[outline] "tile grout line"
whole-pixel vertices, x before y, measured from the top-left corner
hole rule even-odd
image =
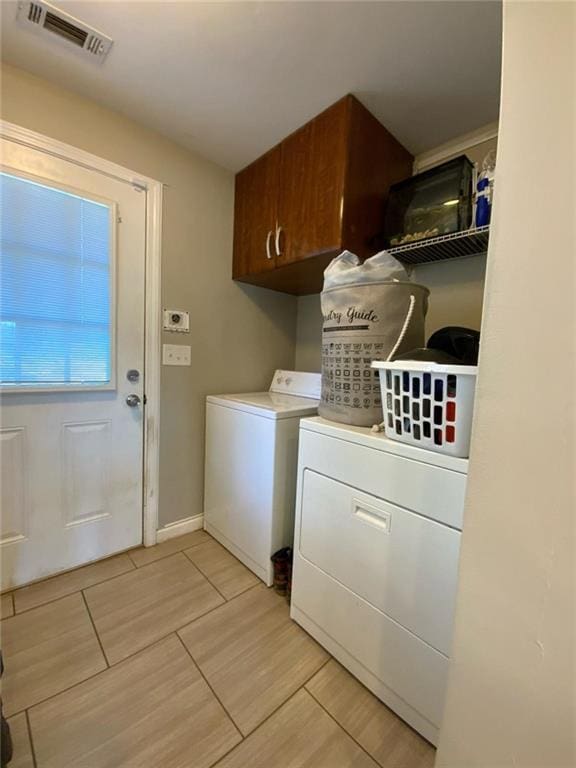
[[[13,592],[8,591],[1,594],[0,597],[3,598],[10,598],[10,602],[12,611],[9,615],[0,618],[0,621],[5,621],[11,618],[15,615],[15,604],[13,596]]]
[[[186,627],[191,625],[204,616],[234,600],[242,594],[262,585],[258,582],[236,596],[214,608],[185,625],[178,630],[174,630],[170,633],[128,656],[116,663],[117,665],[147,650],[153,646],[166,640],[171,636],[175,635],[210,690],[230,720],[240,737],[240,741],[232,747],[213,764],[213,768],[238,747],[250,736],[258,730],[299,692],[305,690],[320,707],[349,737],[369,758],[377,764],[375,760],[317,699],[310,690],[306,687],[315,676],[333,659],[331,655],[290,695],[271,712],[253,729],[245,736],[239,728],[234,719],[215,691],[195,660],[192,654],[178,633]],[[93,675],[33,705],[36,706],[56,697],[101,674],[109,669],[113,668],[107,663],[107,669],[101,670]],[[32,731],[29,714],[29,708],[20,711],[25,713],[32,754],[35,768],[37,765],[33,741]],[[89,609],[84,592],[80,590],[90,619],[106,662],[107,659]],[[13,713],[12,717],[20,713]]]
[[[287,699],[281,703],[270,713],[244,737],[246,739],[254,733],[268,720],[300,691],[305,689],[305,687],[308,683],[314,677],[333,659],[330,655],[329,658],[324,661],[319,668],[314,671]]]
[[[138,569],[138,567],[136,563],[134,561],[130,553],[128,552],[127,554],[132,565],[134,569]],[[160,557],[159,559],[161,559]]]
[[[207,542],[205,541],[201,541],[195,544],[186,545],[186,547],[182,549],[176,550],[167,554],[161,556],[147,563],[138,566],[132,558],[129,552],[127,552],[128,555],[135,568],[138,569],[146,567],[147,565],[151,565],[175,554],[180,553],[185,553],[185,549],[190,549],[201,545]],[[145,548],[143,549],[152,549],[156,546],[162,546],[163,541],[161,544],[154,545],[153,547]],[[140,551],[139,550],[132,550],[134,551]],[[197,530],[203,530],[202,528]],[[211,534],[207,534],[208,536]],[[212,540],[216,541],[215,539]]]
[[[84,683],[94,679],[105,672],[113,670],[125,661],[127,661],[140,653],[148,650],[155,645],[164,641],[173,634],[176,634],[176,630],[173,631],[155,640],[149,645],[131,654],[112,665],[98,671],[90,675],[84,679],[73,684],[45,698],[31,704],[26,707],[11,713],[6,717],[8,719],[26,712],[78,687]]]
[[[182,554],[189,560],[200,573],[224,600],[225,602],[229,602],[229,600],[218,588],[210,579],[206,573],[202,570],[198,564],[193,561],[187,554],[186,550],[182,550]]]
[[[266,587],[265,583],[254,574],[257,581],[256,583],[239,592],[231,597],[227,598],[210,578],[207,573],[204,572],[200,566],[191,559],[186,550],[182,550],[182,552],[207,580],[222,597],[227,602],[229,602],[253,588],[262,584]],[[247,567],[242,563],[230,553],[229,554],[244,568]],[[194,546],[200,546],[199,544]]]
[[[243,595],[250,590],[262,585],[263,586],[267,589],[272,589],[268,587],[259,578],[257,583],[250,586],[228,599],[228,602],[230,602],[238,597],[242,596]]]
[[[210,768],[214,768],[232,752],[251,736],[256,733],[259,729],[265,725],[267,721],[273,717],[280,709],[291,701],[300,691],[304,689],[303,685],[295,691],[284,701],[279,705],[270,713],[251,731],[245,736],[242,733],[242,742],[234,746],[214,763]]]
[[[25,711],[25,717],[27,725],[29,741],[33,764],[34,768],[37,768],[37,761],[35,749],[32,735],[32,731],[29,714],[29,710],[27,708]]]
[[[245,737],[243,735],[231,714],[225,706],[202,671],[199,665],[195,660],[190,651],[176,630],[175,635],[179,641],[201,676],[231,722],[243,741]]]
[[[20,615],[70,596],[89,588],[114,580],[134,571],[140,570],[146,567],[176,554],[180,553],[184,554],[184,548],[162,556],[148,563],[139,566],[132,560],[131,552],[135,550],[126,550],[101,560],[94,561],[62,573],[53,575],[7,591],[2,595],[11,595],[12,601],[13,615],[5,619],[12,618],[17,615]],[[37,585],[43,584],[90,566],[106,562],[106,561],[126,554],[132,567],[124,572],[103,579],[85,587],[80,588],[56,598],[51,599],[20,611],[16,611],[15,594],[19,591]],[[185,548],[190,549],[206,542],[200,542],[197,544],[192,544]]]
[[[63,596],[26,610],[20,613],[26,613],[49,604],[80,593],[87,610],[88,616],[95,633],[100,648],[102,652],[106,667],[71,685],[50,695],[45,698],[35,702],[20,710],[10,713],[9,718],[26,712],[27,722],[29,723],[28,711],[33,708],[61,695],[92,679],[143,652],[166,639],[174,633],[184,646],[188,654],[196,666],[198,666],[192,656],[184,644],[178,633],[208,615],[227,604],[232,602],[253,589],[267,586],[259,580],[254,584],[228,600],[215,588],[218,593],[223,598],[224,602],[214,607],[178,628],[173,630],[159,638],[154,639],[151,643],[129,654],[113,664],[109,662],[88,606],[84,591],[103,583],[119,578],[140,569],[136,567],[123,573]],[[316,670],[309,677],[296,691],[276,708],[257,726],[247,735],[249,735],[255,731],[295,694],[300,690],[329,662],[332,657],[330,657]],[[201,671],[198,667],[201,675],[219,702],[230,719],[243,740],[245,738],[226,708],[215,693]],[[167,557],[182,553],[191,563],[204,577],[213,586],[207,576],[200,570],[196,564],[187,557],[184,550],[179,551],[166,556]],[[140,567],[144,568],[166,558],[160,558],[159,559]],[[29,725],[30,742],[32,742],[31,729]]]
[[[178,628],[173,630],[143,647],[124,657],[115,663],[109,664],[106,655],[103,650],[101,644],[100,646],[104,654],[104,659],[107,666],[103,669],[99,670],[80,681],[52,694],[21,709],[10,713],[9,718],[21,714],[27,710],[40,705],[62,694],[67,692],[89,680],[93,679],[99,675],[105,672],[109,669],[111,670],[123,662],[150,648],[156,644],[164,640],[173,634],[178,634],[178,632],[184,629],[218,609],[232,602],[242,595],[251,590],[263,585],[263,583],[258,583],[249,588],[239,595],[212,608],[208,611],[198,616],[191,621]],[[96,631],[97,638],[100,644],[100,639]],[[70,594],[65,597],[70,597]],[[76,592],[71,594],[78,594]],[[57,602],[55,600],[50,602]],[[85,598],[82,593],[85,602]]]
[[[100,637],[97,630],[95,623],[89,608],[86,597],[82,589],[80,593],[84,604],[92,627],[98,642],[98,644],[103,655],[106,665],[108,669],[111,667]]]
[[[199,619],[218,609],[244,595],[249,591],[256,588],[260,586],[264,586],[266,588],[262,581],[257,583],[251,586],[236,595],[228,599],[223,596],[222,593],[218,592],[223,598],[225,602],[209,610],[207,613],[203,614],[182,627],[181,627],[173,631],[179,632],[184,629],[188,626],[192,624]],[[209,581],[210,585],[213,586],[209,579],[200,571],[207,581]],[[214,587],[217,592],[218,590]]]
[[[227,751],[213,763],[206,768],[215,768],[232,753],[246,741],[246,737],[241,735],[241,741],[237,744],[232,747]]]
[[[134,572],[140,571],[149,566],[155,565],[159,561],[178,554],[184,554],[184,550],[180,550],[153,561],[145,564],[139,567],[135,565],[131,559],[130,560],[133,567],[123,572],[81,588],[75,590],[59,597],[54,598],[17,612],[15,610],[15,602],[13,598],[14,614],[6,619],[15,617],[56,602],[70,596],[101,585],[122,577]],[[46,582],[59,577],[58,576],[46,578]],[[43,580],[32,584],[39,584],[44,583]],[[27,588],[23,586],[21,589]]]
[[[330,655],[329,658],[316,670],[311,674],[309,678],[271,712],[256,726],[245,736],[242,733],[242,742],[234,746],[214,763],[210,768],[214,768],[232,752],[251,736],[255,733],[284,706],[294,698],[300,691],[305,690],[308,692],[305,687],[310,680],[324,668],[332,658]]]
[[[76,589],[73,591],[38,604],[20,611],[14,613],[14,616],[10,617],[11,618],[22,615],[64,599],[71,596],[82,592],[93,587],[95,587],[126,575],[137,570],[138,568],[134,567],[123,572],[81,588]],[[44,582],[35,582],[36,585]],[[45,581],[51,580],[50,578]]]
[[[310,689],[306,687],[310,681],[309,679],[304,687],[307,692],[318,705],[349,738],[373,761],[376,766],[380,766],[382,768],[382,764],[372,755],[368,751],[336,718],[319,700]]]
[[[0,594],[15,594],[19,591],[40,585],[77,572],[89,567],[98,565],[121,557],[125,555],[128,556],[132,550],[124,550],[97,560],[93,560],[69,569],[50,575],[44,577],[18,586],[11,587]]]
[[[149,644],[131,653],[115,662],[111,663],[108,668],[112,669],[124,661],[133,657],[165,639],[171,635],[176,634],[190,626],[200,619],[202,619],[218,609],[223,607],[248,591],[260,585],[256,584],[251,587],[240,595],[236,596],[228,601],[220,603],[207,611],[201,614],[189,622],[180,627],[170,630],[167,634],[155,639]]]
[[[221,603],[208,611],[200,615],[191,621],[180,627],[171,631],[159,638],[154,639],[150,644],[138,649],[132,653],[113,663],[109,664],[106,656],[104,652],[104,659],[107,664],[106,668],[100,670],[82,680],[28,706],[28,708],[32,708],[44,703],[78,686],[87,681],[96,677],[109,669],[112,670],[120,664],[147,650],[156,644],[162,641],[184,629],[218,609],[241,596],[239,595],[226,602]],[[9,717],[13,717],[26,711],[26,707],[10,714]],[[242,594],[261,585],[257,584],[246,590]],[[96,631],[97,637],[100,643],[100,639]]]
[[[107,671],[113,667],[106,667],[69,686],[38,701],[36,701],[17,711],[12,712],[7,716],[4,717],[10,718],[35,708],[69,691]]]
[[[354,677],[334,656],[329,659],[334,661],[353,677],[356,682],[370,694],[383,708],[387,710],[405,726],[410,731],[420,739],[430,746],[436,751],[436,747],[397,714],[393,710],[366,687],[359,679]],[[357,741],[353,734],[348,731],[346,727],[339,722],[322,703],[313,692],[313,691],[306,687],[306,689],[315,700],[350,736],[355,741]],[[311,678],[303,685],[307,686],[311,682]],[[373,757],[376,762],[380,764],[378,760]],[[356,742],[361,746],[360,742]]]

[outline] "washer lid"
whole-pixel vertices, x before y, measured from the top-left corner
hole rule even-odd
[[[273,392],[262,392],[258,393],[246,393],[225,395],[207,396],[207,402],[271,419],[278,419],[316,415],[319,401],[312,398],[296,396]]]

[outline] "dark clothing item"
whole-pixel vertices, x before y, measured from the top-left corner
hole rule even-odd
[[[13,748],[9,725],[3,715],[2,710],[2,704],[0,699],[1,734],[0,735],[0,756],[1,768],[5,768],[12,759]],[[3,664],[2,655],[0,651],[0,676],[3,672]]]

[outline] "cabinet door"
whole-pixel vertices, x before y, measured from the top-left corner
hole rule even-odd
[[[280,165],[281,156],[280,147],[276,147],[236,175],[235,195],[233,278],[239,278],[268,271],[275,268],[274,238],[277,215]]]
[[[277,265],[287,264],[321,253],[339,249],[341,244],[342,226],[342,204],[346,169],[349,102],[348,97],[341,100],[281,143],[282,159],[278,222],[283,229],[279,239],[280,253],[277,257]]]

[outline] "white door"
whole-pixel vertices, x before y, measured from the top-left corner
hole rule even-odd
[[[145,217],[146,193],[114,178],[7,140],[2,142],[1,209],[0,340],[1,420],[0,424],[2,589],[18,585],[104,557],[142,542],[143,464]]]

